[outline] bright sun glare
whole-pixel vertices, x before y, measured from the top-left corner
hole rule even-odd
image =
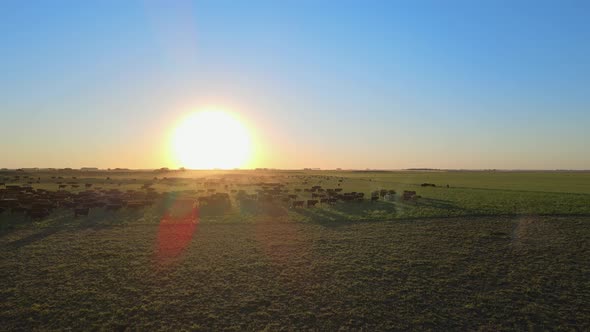
[[[174,154],[177,161],[181,166],[192,169],[211,169],[215,168],[228,169],[242,167],[250,157],[251,149],[250,136],[245,126],[235,117],[229,113],[218,111],[202,111],[191,114],[184,119],[174,132],[173,143]]]

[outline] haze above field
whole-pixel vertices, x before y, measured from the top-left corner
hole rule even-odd
[[[590,39],[589,2],[578,1],[460,2],[323,2],[209,1],[164,3],[133,1],[69,2],[41,2],[3,1],[0,5],[0,129],[0,167],[111,167],[148,168],[171,167],[209,168],[260,167],[292,169],[305,167],[398,169],[416,167],[479,169],[589,169],[590,115]],[[192,112],[217,110],[237,121],[212,114],[204,125],[190,121]]]

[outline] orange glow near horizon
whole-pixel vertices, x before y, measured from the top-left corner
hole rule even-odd
[[[172,140],[173,159],[178,167],[184,167],[190,169],[228,169],[245,167],[252,158],[252,142],[250,133],[245,125],[236,116],[228,112],[207,110],[193,113],[184,118],[174,130]]]

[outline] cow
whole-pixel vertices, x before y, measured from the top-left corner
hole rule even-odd
[[[11,213],[28,213],[29,209],[25,207],[19,205],[11,208]]]
[[[114,211],[118,210],[122,208],[122,205],[120,204],[107,204],[105,208],[106,208],[106,210],[110,211]]]
[[[378,196],[371,196],[371,202],[374,202],[379,201],[380,197]]]
[[[209,197],[203,196],[199,197],[197,199],[199,206],[201,206],[209,203]]]
[[[294,209],[295,208],[300,207],[304,207],[304,204],[305,202],[301,200],[299,201],[293,201],[292,205]]]
[[[320,201],[312,199],[311,200],[307,200],[307,207],[313,207]]]
[[[140,201],[138,200],[136,201],[128,201],[126,206],[130,209],[138,209],[143,207],[146,205],[144,201]]]
[[[77,203],[70,200],[65,200],[59,205],[68,208],[75,208],[77,205]]]
[[[32,209],[27,211],[27,214],[30,218],[35,219],[41,219],[47,217],[50,213],[48,209],[40,208],[34,208]]]
[[[414,196],[416,196],[416,192],[414,191],[404,191],[403,194],[402,199],[408,201],[406,200],[414,199]]]
[[[329,199],[327,198],[321,198],[320,200],[320,204],[329,203]]]
[[[90,209],[87,207],[78,207],[74,209],[74,217],[82,216],[88,216],[89,212]]]

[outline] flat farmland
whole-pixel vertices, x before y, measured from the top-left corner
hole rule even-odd
[[[18,185],[33,193],[59,190],[57,182],[76,182],[63,189],[74,203],[88,191],[99,194],[114,189],[139,195],[148,184],[157,197],[152,203],[135,209],[125,205],[115,211],[92,206],[87,215],[75,217],[71,207],[58,206],[42,219],[7,210],[0,214],[2,225],[0,236],[0,320],[4,330],[106,329],[111,330],[303,330],[495,330],[534,329],[586,330],[590,328],[590,180],[588,173],[548,172],[342,172],[331,171],[127,172],[38,172],[15,175],[14,171],[1,173],[6,187]],[[240,198],[239,190],[250,196],[281,187],[280,195],[297,193],[297,200],[312,200],[312,186],[365,194],[363,199],[300,207],[283,200],[255,201]],[[221,210],[199,205],[197,219],[192,222],[165,219],[175,201],[194,199],[214,193],[228,193],[230,205]],[[397,192],[393,197],[370,201],[373,192],[385,189]],[[420,198],[403,200],[403,191],[416,191]]]

